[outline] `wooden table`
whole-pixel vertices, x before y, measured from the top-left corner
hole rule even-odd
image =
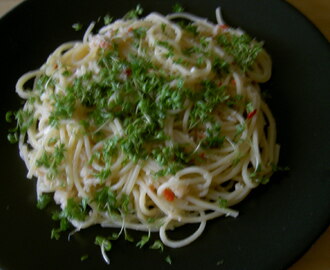
[[[330,226],[327,230],[316,242],[301,259],[292,266],[289,270],[330,270]],[[286,0],[294,6],[310,19],[320,30],[326,37],[330,42],[330,0]],[[24,0],[0,0],[0,17],[18,4]]]

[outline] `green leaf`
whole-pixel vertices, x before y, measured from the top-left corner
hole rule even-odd
[[[147,30],[145,27],[140,27],[133,29],[133,34],[135,38],[140,39],[145,38]]]
[[[164,249],[164,247],[163,243],[159,240],[157,240],[148,248],[153,249],[159,249],[162,253]]]
[[[171,265],[172,264],[172,260],[170,256],[167,256],[165,259],[166,262]]]
[[[52,219],[61,221],[60,222],[60,227],[56,228],[53,228],[51,232],[51,239],[56,239],[57,241],[60,237],[61,233],[66,231],[70,228],[70,224],[67,218],[61,217],[60,216],[60,212],[55,212],[52,217]]]
[[[218,204],[220,208],[227,208],[228,205],[228,201],[225,199],[219,198],[218,200]]]
[[[37,204],[37,208],[42,209],[46,208],[48,204],[52,201],[52,198],[51,194],[45,193],[43,194],[41,194],[38,199]]]
[[[83,221],[85,220],[87,215],[88,215],[86,207],[86,201],[84,200],[79,201],[81,202],[77,202],[74,198],[70,198],[67,200],[67,204],[63,211],[61,213],[61,217],[69,219],[73,219],[81,221]]]
[[[254,107],[252,103],[250,102],[248,103],[247,103],[246,107],[246,111],[248,114],[252,112],[253,110],[254,112]]]
[[[89,258],[88,254],[84,254],[86,255],[82,255],[80,259],[81,261],[85,261],[86,260]]]
[[[129,20],[130,19],[135,19],[139,17],[141,14],[142,16],[143,11],[142,7],[138,4],[134,10],[130,10],[129,12],[124,15],[123,19]]]
[[[141,239],[136,245],[137,247],[142,248],[145,244],[146,246],[147,241],[148,243],[150,239],[150,234],[148,235],[143,235]]]
[[[222,145],[224,141],[225,137],[220,135],[222,134],[220,132],[221,130],[220,125],[219,123],[215,123],[217,124],[213,124],[210,128],[207,128],[206,132],[206,136],[201,142],[203,147],[206,148],[220,148]]]
[[[65,157],[65,153],[66,149],[65,150],[65,145],[61,143],[54,148],[54,153],[52,153],[44,151],[40,158],[36,160],[36,166],[38,167],[42,167],[42,166],[48,169],[48,178],[52,179],[57,175],[59,166],[63,161]]]
[[[181,12],[184,12],[184,8],[178,3],[175,3],[173,7],[172,8],[173,12],[179,12],[177,13]]]
[[[254,64],[255,60],[259,54],[262,50],[263,44],[254,41],[246,34],[238,35],[234,35],[227,32],[218,36],[217,39],[218,44],[223,47],[226,52],[233,56],[235,61],[240,67],[244,72],[250,69],[253,64]]]
[[[229,73],[229,71],[230,65],[225,60],[218,57],[216,57],[213,61],[212,67],[215,72],[220,75],[225,75]]]
[[[8,111],[5,116],[6,122],[11,123],[14,119],[15,115],[12,111]]]
[[[110,213],[117,213],[117,203],[116,194],[113,190],[112,192],[109,187],[103,187],[102,189],[96,192],[92,201],[96,203],[99,210],[102,211],[107,211]]]
[[[104,16],[103,21],[104,21],[104,25],[108,25],[111,24],[111,21],[112,23],[113,19],[110,15],[106,14],[108,15]]]
[[[236,131],[234,135],[234,141],[236,141],[238,137],[239,138],[240,137],[246,128],[246,127],[245,123],[239,123],[241,124],[237,124],[236,127]]]
[[[82,29],[83,25],[80,23],[74,23],[72,26],[72,28],[76,31],[78,31]]]
[[[8,141],[13,144],[18,142],[19,138],[18,139],[18,135],[15,131],[15,133],[9,133],[7,136]]]
[[[124,230],[124,234],[125,240],[129,241],[130,242],[134,242],[134,238],[130,235],[128,234],[126,230]]]
[[[103,245],[104,250],[109,251],[111,250],[112,246],[112,245],[109,239],[105,237],[101,236],[96,236],[95,240],[95,244],[100,246],[102,247]]]

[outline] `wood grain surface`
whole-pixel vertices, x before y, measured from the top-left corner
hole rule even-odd
[[[289,270],[330,270],[330,227],[323,234],[312,246],[306,253],[303,257],[298,260],[294,265],[289,268]],[[328,41],[330,41],[330,0],[286,0],[295,7],[302,13],[321,31]],[[24,0],[0,0],[0,17],[9,11]]]

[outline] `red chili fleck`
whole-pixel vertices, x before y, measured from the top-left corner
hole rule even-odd
[[[124,74],[129,77],[132,73],[132,70],[129,68],[128,68],[124,70]]]
[[[163,193],[164,196],[166,200],[171,202],[172,201],[175,199],[175,195],[173,191],[171,189],[167,188],[166,188]]]
[[[205,153],[203,152],[199,154],[199,157],[203,159],[206,159]]]
[[[229,26],[225,24],[223,24],[219,26],[222,30],[225,30],[229,28]]]
[[[230,83],[231,83],[232,86],[235,86],[236,84],[236,82],[233,78]]]
[[[222,86],[222,81],[219,81],[217,84],[219,87]]]
[[[247,119],[250,119],[256,114],[257,110],[256,109],[254,110],[249,113],[248,112]]]
[[[128,32],[130,32],[134,30],[132,29],[134,28],[130,27],[128,28]]]

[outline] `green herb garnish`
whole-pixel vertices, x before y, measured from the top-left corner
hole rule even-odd
[[[148,248],[152,249],[156,249],[154,250],[159,249],[162,253],[164,249],[164,247],[163,243],[159,240],[157,240]]]
[[[184,8],[178,3],[175,3],[173,7],[172,8],[173,12],[184,12]]]
[[[78,31],[82,29],[83,25],[80,23],[74,23],[72,26],[72,28],[76,31]]]
[[[104,25],[108,25],[109,24],[113,21],[113,17],[111,17],[111,16],[107,14],[108,15],[105,15],[103,19],[104,23]]]
[[[142,7],[139,5],[137,5],[135,9],[128,11],[129,12],[125,14],[123,18],[128,20],[131,19],[135,19],[139,17],[141,14],[142,16],[143,11]]]
[[[233,35],[229,33],[224,33],[219,35],[217,39],[219,45],[223,47],[225,51],[233,56],[236,62],[244,72],[250,69],[258,55],[261,52],[263,44],[255,41],[250,38],[247,34],[239,35]]]
[[[52,198],[51,194],[45,193],[39,196],[37,204],[37,208],[42,209],[46,208],[49,203],[51,202]]]
[[[136,245],[137,247],[141,248],[147,244],[149,242],[150,238],[150,234],[146,235],[143,235],[141,239]]]
[[[170,256],[167,256],[165,259],[166,262],[171,265],[172,264],[172,260]]]

